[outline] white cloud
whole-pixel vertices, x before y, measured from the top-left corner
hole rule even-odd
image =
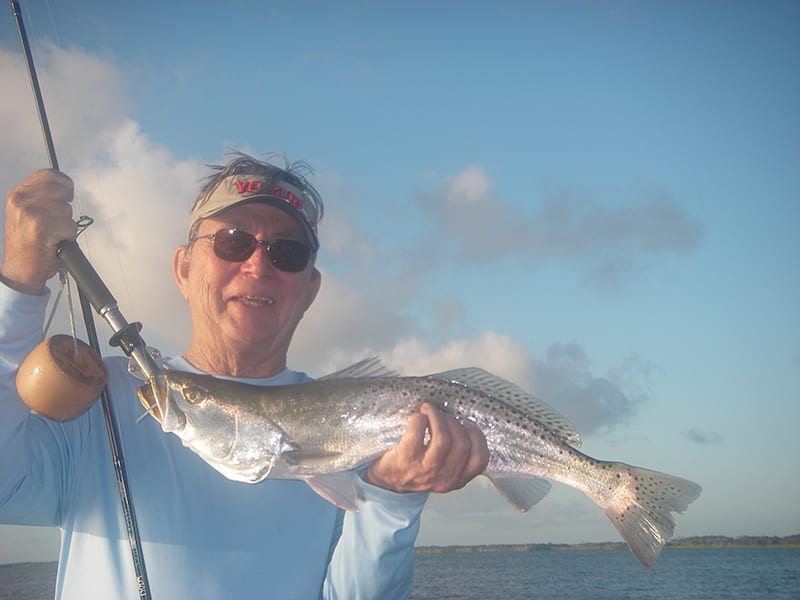
[[[708,431],[696,428],[691,428],[681,433],[683,438],[695,444],[702,445],[719,445],[722,441],[722,437],[718,432],[712,431]]]
[[[83,235],[82,244],[88,257],[115,296],[129,321],[144,321],[144,338],[152,345],[165,345],[161,350],[170,355],[182,351],[188,342],[189,322],[184,301],[176,289],[171,273],[171,256],[175,247],[185,241],[187,218],[203,172],[197,161],[180,161],[142,134],[135,123],[126,120],[116,129],[105,132],[102,140],[107,151],[103,156],[94,155],[86,165],[77,166],[73,174],[76,184],[76,202],[95,219],[95,223]]]
[[[74,49],[62,50],[48,43],[34,46],[37,73],[57,155],[62,170],[68,171],[97,150],[99,136],[108,128],[117,126],[131,110],[121,74],[112,64],[92,55]],[[18,169],[30,170],[48,166],[39,119],[24,60],[21,53],[0,49],[0,73],[4,82],[3,101],[0,105],[0,121],[3,125],[4,142],[0,148],[0,159],[4,182],[13,183],[19,178]]]
[[[532,190],[519,190],[523,202],[512,203],[504,200],[497,194],[490,177],[482,168],[472,165],[454,176],[445,178],[433,189],[421,191],[416,201],[430,215],[435,236],[449,241],[458,259],[484,263],[515,257],[528,262],[559,261],[578,268],[587,284],[603,288],[616,288],[630,275],[644,269],[657,256],[690,251],[699,243],[701,234],[698,226],[667,191],[656,186],[615,191],[613,200],[596,198],[567,188],[547,190],[539,196]]]
[[[630,357],[621,365],[612,368],[604,375],[595,374],[590,360],[584,348],[575,342],[551,344],[545,357],[536,363],[534,392],[554,404],[573,424],[582,435],[587,435],[601,429],[610,428],[627,423],[635,416],[640,405],[649,398],[649,376],[653,367],[637,357]]]
[[[413,320],[381,302],[369,291],[364,292],[350,280],[337,277],[323,270],[321,292],[298,328],[290,351],[289,362],[293,366],[310,370],[312,374],[318,376],[346,366],[369,356],[378,355],[384,356],[387,349],[407,331],[413,327]]]
[[[421,339],[413,337],[400,340],[392,349],[387,358],[387,364],[403,373],[411,375],[420,375],[457,368],[474,366],[479,367],[516,383],[522,387],[530,389],[532,382],[532,360],[523,344],[504,334],[488,331],[478,337],[471,339],[453,339],[437,348],[430,348]]]
[[[448,203],[457,208],[461,204],[478,204],[487,199],[492,187],[492,183],[490,179],[483,169],[475,165],[470,165],[464,170],[448,180],[446,185],[447,191],[446,195]]]

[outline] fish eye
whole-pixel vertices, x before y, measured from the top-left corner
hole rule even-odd
[[[183,388],[183,395],[186,400],[191,404],[199,404],[203,402],[208,396],[207,392],[201,388],[194,386],[187,386]]]

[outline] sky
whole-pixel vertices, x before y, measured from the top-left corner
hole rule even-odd
[[[537,2],[230,1],[117,2],[64,0],[20,2],[61,168],[76,181],[75,213],[95,219],[80,242],[129,321],[142,321],[145,341],[171,356],[185,350],[190,330],[186,308],[169,271],[172,251],[183,242],[188,213],[208,163],[221,163],[234,148],[260,156],[276,152],[313,165],[313,181],[326,202],[321,232],[323,289],[296,334],[289,365],[317,377],[373,354],[403,374],[418,375],[466,366],[480,366],[525,387],[564,414],[582,434],[584,453],[683,476],[704,486],[702,496],[677,518],[676,538],[700,535],[786,535],[800,533],[800,199],[800,4],[791,1]],[[424,511],[419,545],[619,541],[616,530],[588,497],[560,484],[526,515],[519,514],[480,478],[459,492],[432,497]],[[49,166],[11,10],[0,21],[0,186],[7,191],[34,170]],[[0,526],[0,563],[56,559],[59,533],[55,529]],[[69,331],[66,303],[61,302],[49,333]],[[98,318],[101,341],[112,331]]]

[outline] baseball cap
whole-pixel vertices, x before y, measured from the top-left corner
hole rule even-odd
[[[322,217],[323,207],[321,198],[313,187],[288,174],[273,176],[241,173],[225,177],[202,203],[193,209],[190,219],[190,232],[197,221],[214,216],[231,207],[250,202],[264,202],[282,209],[295,219],[302,227],[314,252],[319,249],[318,224]]]

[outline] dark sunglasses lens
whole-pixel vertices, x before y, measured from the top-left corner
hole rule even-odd
[[[221,259],[233,262],[241,262],[247,260],[253,253],[257,245],[257,241],[254,236],[246,232],[233,229],[224,229],[216,232],[214,239],[214,253]]]
[[[278,269],[288,272],[301,272],[307,265],[311,255],[311,251],[308,246],[300,242],[293,240],[276,240],[269,243],[269,254],[272,264]]]
[[[236,229],[221,229],[214,234],[214,252],[220,259],[231,262],[242,262],[248,259],[254,252],[259,242],[252,234]],[[311,256],[311,249],[301,242],[294,240],[276,240],[268,243],[267,248],[271,263],[278,269],[287,272],[299,272],[305,269]]]

